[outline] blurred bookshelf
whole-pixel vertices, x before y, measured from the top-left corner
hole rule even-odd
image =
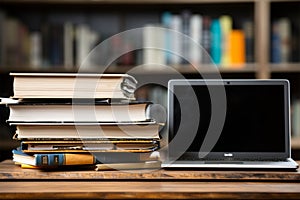
[[[153,75],[162,79],[165,83],[177,73],[183,74],[186,78],[199,78],[201,74],[212,74],[218,72],[225,78],[255,78],[259,79],[278,78],[285,78],[291,81],[291,95],[292,105],[296,105],[300,98],[300,0],[185,0],[170,0],[166,1],[150,0],[53,0],[44,1],[40,0],[0,0],[0,76],[5,88],[0,88],[1,96],[11,94],[9,72],[77,72],[81,61],[93,47],[113,35],[126,30],[143,27],[153,24],[169,28],[162,18],[167,14],[172,17],[176,16],[183,20],[186,15],[190,18],[200,16],[203,22],[207,16],[210,20],[210,24],[214,20],[224,21],[231,24],[231,30],[239,31],[237,36],[241,36],[243,45],[235,48],[240,48],[244,56],[235,63],[231,62],[225,64],[221,61],[215,65],[206,64],[199,61],[201,67],[197,68],[182,61],[174,63],[167,61],[162,62],[169,67],[163,68],[135,69],[135,66],[142,64],[144,57],[142,52],[135,52],[119,59],[116,63],[108,67],[105,73],[129,73],[140,79],[146,77],[150,80]],[[89,46],[77,47],[80,42],[85,42],[73,36],[72,41],[66,41],[62,35],[66,32],[78,35],[80,31],[85,33],[81,39],[89,35]],[[102,72],[102,67],[98,67],[84,72]],[[139,95],[143,98],[149,98],[156,95],[152,92],[144,97],[144,91]],[[299,149],[299,138],[291,143]],[[292,135],[298,138],[300,131],[295,130]],[[294,109],[292,116],[297,116],[298,109]],[[212,56],[213,61],[220,58]],[[200,34],[203,34],[204,23]],[[199,43],[203,44],[203,37]],[[220,37],[217,33],[213,36]],[[279,34],[275,30],[280,29]],[[69,55],[67,60],[65,54]],[[300,119],[296,122],[300,124]],[[50,37],[47,33],[51,33]]]

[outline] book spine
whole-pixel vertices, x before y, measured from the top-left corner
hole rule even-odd
[[[172,51],[177,53],[180,55],[173,54],[170,59],[170,64],[173,65],[177,65],[181,64],[182,58],[179,56],[182,56],[182,41],[180,33],[182,29],[182,20],[180,16],[178,15],[173,15],[172,18],[171,25],[171,29],[177,32],[172,32],[171,37],[172,38],[171,49]]]
[[[287,18],[281,18],[279,21],[279,30],[280,38],[281,56],[281,62],[285,63],[290,61],[291,53],[291,40],[290,42],[291,36],[291,23],[289,19]]]
[[[248,20],[243,23],[243,30],[245,34],[245,45],[246,61],[247,63],[251,63],[254,62],[254,28],[253,21]]]
[[[222,38],[221,31],[221,27],[219,19],[213,19],[211,25],[210,29],[211,31],[211,55],[212,59],[215,64],[220,64],[221,62],[221,58],[222,54],[221,50]]]
[[[190,41],[189,43],[190,38],[189,38],[191,34],[190,31],[190,26],[191,26],[190,22],[191,16],[191,12],[189,10],[185,10],[181,13],[182,21],[182,32],[184,35],[182,41],[182,55],[184,59],[182,60],[183,64],[187,64],[187,60],[186,59],[190,60]]]
[[[211,62],[210,54],[211,50],[210,48],[211,40],[210,28],[211,20],[209,16],[204,16],[203,19],[203,23],[202,40],[202,45],[204,50],[202,50],[202,62],[205,64],[210,64]]]
[[[226,66],[227,65],[231,63],[230,56],[230,41],[229,39],[230,33],[232,29],[232,18],[229,16],[225,15],[220,17],[220,21],[222,34],[222,53],[221,64]]]
[[[280,63],[281,61],[281,48],[280,39],[278,23],[277,21],[275,22],[273,22],[272,26],[271,43],[271,62],[274,63]]]
[[[202,39],[201,34],[202,36],[202,16],[198,14],[193,14],[190,20],[190,35],[193,41],[195,42],[190,42],[190,56],[192,64],[197,65],[195,66],[200,65],[201,61],[201,56],[202,56],[201,52],[202,48],[201,49],[200,44]]]
[[[33,68],[37,68],[41,67],[42,63],[42,40],[40,32],[34,32],[30,34],[30,47],[31,45],[30,54],[30,64]]]
[[[143,43],[144,47],[143,52],[143,60],[145,65],[150,69],[157,68],[161,68],[165,66],[166,62],[165,52],[163,51],[164,45],[164,37],[165,31],[160,26],[156,25],[149,24],[144,27],[143,34]]]
[[[230,41],[231,51],[230,56],[231,54],[231,60],[232,64],[244,64],[245,62],[245,37],[243,31],[239,30],[232,30],[230,36]]]
[[[93,164],[95,163],[95,159],[93,155],[87,154],[35,154],[36,162],[36,166],[54,166],[73,165],[82,165]]]
[[[74,47],[74,28],[72,23],[68,22],[64,24],[64,67],[67,69],[72,69],[74,65],[73,51]]]
[[[168,30],[165,31],[165,37],[164,35],[165,40],[164,42],[166,53],[165,52],[166,62],[168,64],[172,63],[171,62],[172,53],[168,51],[172,50],[171,49],[172,37],[172,33]],[[171,28],[172,18],[172,14],[169,12],[164,12],[162,15],[162,19],[161,19],[163,27],[167,29],[169,29]]]

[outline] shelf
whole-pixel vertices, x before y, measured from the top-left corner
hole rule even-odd
[[[158,66],[150,66],[147,68],[136,66],[111,66],[105,70],[105,73],[125,73],[132,72],[135,74],[172,74],[179,73],[183,74],[206,73],[216,73],[218,72],[222,74],[225,73],[256,73],[257,64],[229,65],[225,66],[219,65],[220,66],[206,64],[200,66],[198,71],[194,66],[186,64],[188,65],[168,66],[164,67]],[[47,67],[33,68],[29,67],[27,68],[12,68],[8,69],[0,68],[0,73],[19,72],[71,72],[75,73],[79,71],[74,67],[73,69],[69,69],[61,67]],[[89,73],[98,73],[102,71],[101,67],[97,68],[95,67],[92,69],[84,70],[80,72]]]
[[[1,3],[5,3],[12,4],[21,3],[25,4],[28,3],[49,4],[189,4],[210,3],[241,3],[254,2],[254,0],[184,0],[186,1],[178,0],[169,0],[165,1],[157,0],[141,0],[143,1],[135,0],[49,0],[45,1],[39,0],[2,0]]]
[[[299,72],[300,74],[300,63],[282,63],[278,64],[271,64],[269,65],[270,71],[271,72],[278,73],[282,73]]]
[[[292,149],[300,150],[300,137],[296,137],[298,138],[293,138],[291,139],[291,143]]]

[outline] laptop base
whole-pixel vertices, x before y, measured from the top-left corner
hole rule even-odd
[[[293,160],[289,158],[285,161],[177,161],[170,163],[166,163],[166,162],[162,164],[162,168],[169,169],[174,168],[172,169],[183,168],[194,168],[217,169],[272,169],[291,170],[295,170],[299,167],[297,163]]]

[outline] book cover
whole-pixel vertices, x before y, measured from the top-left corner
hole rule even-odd
[[[19,163],[35,166],[54,166],[75,165],[89,165],[97,163],[95,157],[91,154],[67,154],[69,153],[63,154],[50,153],[48,154],[38,154],[30,155],[18,150],[13,150],[13,161]]]
[[[182,54],[181,56],[186,59],[182,59],[182,64],[188,64],[188,60],[190,60],[190,54],[191,56],[190,47],[190,42],[189,42],[191,34],[190,29],[191,24],[190,23],[191,18],[192,14],[190,10],[184,10],[181,12],[182,24],[182,28],[181,32],[185,35],[182,38]]]
[[[230,45],[230,33],[232,29],[232,19],[231,17],[227,15],[222,15],[224,16],[221,16],[219,20],[220,20],[221,29],[222,39],[222,51],[221,64],[225,66],[231,63],[230,56],[230,50],[231,52]]]
[[[60,73],[10,73],[10,75],[14,77],[13,92],[14,90],[14,98],[84,98],[103,98],[126,99],[134,100],[134,92],[136,88],[137,82],[135,78],[126,74],[104,74]]]
[[[246,59],[246,63],[253,63],[254,61],[254,25],[252,20],[246,20],[245,22],[244,20],[242,27],[243,25],[243,31],[245,35],[245,49]]]
[[[182,48],[183,43],[181,34],[180,34],[182,30],[182,18],[178,15],[172,15],[171,24],[171,29],[177,32],[172,32],[171,37],[172,37],[171,50],[174,52],[178,52],[179,54],[180,55],[174,54],[172,54],[170,62],[171,65],[176,66],[181,64],[182,62],[182,57],[181,59],[182,52],[183,46]]]
[[[292,38],[291,31],[291,22],[289,18],[282,18],[278,20],[278,30],[280,41],[281,55],[281,62],[286,63],[291,61],[291,36]]]
[[[221,50],[222,41],[222,37],[220,21],[219,19],[213,19],[211,23],[210,32],[211,30],[211,44],[210,48],[211,52],[210,52],[212,60],[217,65],[221,63],[222,49]]]
[[[280,36],[279,31],[278,22],[274,21],[272,24],[271,37],[271,62],[274,63],[280,63],[281,61],[281,47]]]
[[[82,154],[78,153],[74,154],[67,153],[60,153],[38,154],[34,154],[32,155],[25,153],[18,149],[12,150],[13,156],[13,160],[16,164],[20,164],[27,168],[44,167],[49,167],[71,165],[88,165],[98,163],[106,164],[123,163],[131,163],[151,161],[156,161],[160,160],[160,156],[159,152],[143,153],[128,153],[124,152],[120,153],[120,152],[116,153],[116,152],[112,153],[108,152],[104,153],[98,152],[92,154],[88,153]]]
[[[152,24],[148,24],[144,27],[143,32],[143,48],[144,46],[143,53],[143,62],[147,68],[152,69],[160,69],[165,67],[166,63],[166,58],[164,48],[165,35],[165,31],[160,25]]]
[[[167,29],[171,29],[172,28],[171,23],[172,25],[172,14],[169,12],[163,12],[161,18],[162,23],[163,27]],[[164,39],[165,37],[164,44],[166,50],[171,50],[171,46],[173,41],[172,39],[172,35],[168,30],[165,32]],[[166,63],[169,64],[171,63],[171,59],[172,53],[166,51],[165,54]]]
[[[211,18],[208,16],[203,16],[203,23],[202,40],[202,45],[204,50],[202,52],[202,59],[204,64],[211,64],[212,60],[211,62],[211,34],[210,30],[211,22]]]
[[[64,59],[63,57],[64,63],[64,67],[67,69],[73,69],[75,65],[74,62],[74,46],[75,34],[74,25],[70,22],[66,22],[64,25],[64,37],[63,35],[64,43],[64,47],[63,45],[64,51]]]
[[[151,114],[151,109],[150,102],[137,102],[111,103],[92,102],[92,105],[87,103],[81,102],[62,103],[57,102],[53,102],[49,103],[45,102],[24,102],[24,101],[18,104],[9,105],[10,111],[8,122],[17,124],[19,122],[25,123],[26,122],[95,122],[131,122],[146,121],[151,119],[150,112]]]
[[[195,43],[190,42],[190,45],[191,44],[189,48],[190,48],[189,53],[190,51],[190,61],[197,66],[199,66],[200,65],[202,61],[201,56],[202,58],[202,49],[201,45],[202,37],[202,24],[203,24],[202,20],[202,16],[198,14],[195,14],[191,16],[190,21],[190,36],[191,38]]]
[[[230,34],[230,41],[231,51],[230,55],[231,63],[235,65],[233,66],[239,68],[245,63],[245,39],[244,32],[241,30],[232,30]]]
[[[135,123],[131,122],[125,123],[17,123],[17,135],[18,139],[33,139],[37,138],[50,139],[65,139],[69,138],[94,139],[159,139],[159,131],[160,125],[159,125],[152,121],[147,122],[139,122]]]
[[[40,68],[42,65],[42,37],[40,32],[34,32],[30,34],[30,66],[36,69]]]
[[[158,149],[160,145],[159,140],[153,139],[142,140],[134,139],[125,139],[115,140],[111,139],[107,140],[103,139],[104,140],[81,140],[83,141],[77,140],[45,140],[39,139],[41,140],[23,140],[21,143],[21,151],[28,153],[77,153],[100,152],[150,152],[154,151]]]

